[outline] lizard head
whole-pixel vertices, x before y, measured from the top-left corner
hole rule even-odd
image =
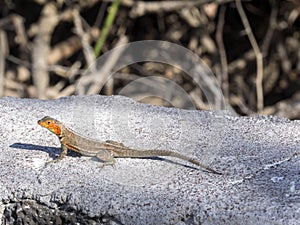
[[[61,123],[57,120],[48,116],[45,117],[38,121],[38,124],[41,125],[41,126],[46,128],[58,136],[61,136]]]

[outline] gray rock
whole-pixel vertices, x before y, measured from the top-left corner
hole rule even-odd
[[[234,117],[225,112],[201,111],[191,111],[152,106],[138,103],[125,97],[79,96],[47,101],[32,99],[19,99],[7,97],[0,99],[0,172],[1,176],[0,189],[2,220],[3,224],[182,224],[300,224],[300,166],[299,162],[300,126],[299,122],[275,117]],[[60,152],[60,145],[56,136],[38,125],[37,120],[47,115],[56,118],[77,132],[94,139],[118,141],[132,148],[147,149],[168,149],[192,156],[225,174],[221,176],[208,173],[181,160],[172,158],[132,159],[118,159],[116,166],[100,168],[101,163],[95,159],[70,154],[60,162],[46,166],[46,162],[56,157]]]

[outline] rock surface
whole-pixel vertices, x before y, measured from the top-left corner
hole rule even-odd
[[[300,166],[299,162],[300,130],[300,123],[274,117],[232,117],[223,112],[199,111],[191,111],[158,107],[137,103],[125,97],[79,96],[46,101],[31,99],[19,99],[7,97],[0,99],[0,175],[0,191],[2,219],[3,224],[17,224],[23,222],[27,224],[48,224],[52,222],[58,224],[236,224],[300,224]],[[193,168],[186,162],[172,158],[132,159],[117,159],[116,166],[100,168],[101,162],[87,157],[79,157],[72,153],[58,163],[45,166],[46,162],[56,157],[60,152],[59,140],[51,133],[37,124],[37,120],[47,115],[56,118],[77,132],[94,139],[118,141],[132,148],[147,149],[168,149],[192,156],[225,174],[220,176]]]

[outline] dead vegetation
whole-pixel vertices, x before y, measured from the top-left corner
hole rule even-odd
[[[93,62],[104,53],[123,44],[144,40],[162,40],[178,44],[189,49],[200,57],[211,69],[220,83],[223,95],[234,111],[242,115],[251,115],[259,113],[283,116],[294,119],[300,117],[300,79],[300,2],[295,0],[283,1],[270,0],[266,1],[219,0],[139,1],[127,0],[52,1],[36,0],[31,2],[19,1],[4,1],[0,3],[1,12],[0,27],[0,96],[34,97],[49,99],[75,94],[119,94],[130,83],[140,78],[161,77],[172,81],[184,90],[198,109],[209,109],[210,107],[203,91],[188,74],[174,66],[155,62],[140,62],[124,67],[117,71],[111,79],[106,80],[107,76],[115,67],[118,59],[123,57],[123,51],[117,51],[107,59],[107,63],[99,69]],[[145,93],[141,94],[141,89],[134,97],[151,103],[172,106],[185,107],[184,100],[176,98],[175,94],[169,98],[158,95],[151,98]],[[96,79],[85,76],[88,66],[90,71],[99,74]],[[206,86],[212,85],[210,81],[204,80]],[[164,91],[170,94],[170,89]]]

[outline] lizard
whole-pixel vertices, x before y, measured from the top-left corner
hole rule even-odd
[[[112,165],[116,163],[115,158],[141,158],[162,156],[166,156],[175,157],[187,161],[204,169],[212,173],[221,175],[222,173],[215,170],[201,163],[195,159],[189,157],[170,150],[158,150],[160,149],[147,150],[135,149],[127,147],[123,144],[118,142],[109,140],[105,141],[100,141],[86,137],[66,127],[64,124],[57,120],[48,116],[46,116],[38,121],[38,124],[43,127],[46,128],[53,133],[59,138],[61,145],[62,150],[59,156],[55,159],[49,162],[58,162],[66,156],[68,149],[72,151],[76,152],[82,155],[91,157],[95,157],[105,163],[102,165]]]

